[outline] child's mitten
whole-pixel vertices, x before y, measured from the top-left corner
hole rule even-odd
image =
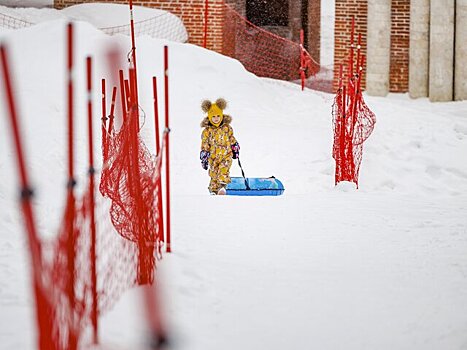
[[[202,168],[206,170],[208,169],[208,161],[210,154],[210,152],[203,150],[200,153],[200,157]]]
[[[233,153],[232,157],[233,159],[237,159],[239,156],[240,147],[237,141],[236,143],[231,146],[232,152]]]

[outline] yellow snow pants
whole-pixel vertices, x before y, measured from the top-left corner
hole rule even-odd
[[[209,192],[217,194],[220,188],[224,187],[231,182],[230,175],[230,170],[232,163],[232,158],[229,156],[221,159],[211,158],[209,160],[210,165],[209,172],[210,179],[211,178],[209,186]]]

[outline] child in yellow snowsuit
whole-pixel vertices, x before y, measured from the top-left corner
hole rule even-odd
[[[226,185],[231,182],[229,173],[232,162],[232,158],[238,158],[240,148],[233,134],[233,130],[230,124],[233,119],[222,111],[227,107],[227,103],[224,99],[220,98],[213,103],[207,100],[202,101],[201,109],[208,114],[201,123],[201,128],[203,126],[200,158],[203,169],[207,170],[209,166],[209,173],[210,179],[209,190],[211,194],[217,194],[221,195],[226,194]]]

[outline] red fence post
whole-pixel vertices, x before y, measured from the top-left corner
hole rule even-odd
[[[153,76],[153,91],[154,105],[155,127],[156,154],[156,155],[160,156],[160,144],[159,121],[158,103],[157,90],[157,78]],[[159,237],[160,241],[164,242],[164,224],[163,215],[162,196],[161,173],[159,176],[157,183],[158,191],[157,195],[158,201],[158,215]]]
[[[208,21],[208,13],[209,5],[208,0],[205,0],[204,18],[204,34],[203,47],[206,48],[207,46],[207,39]]]
[[[135,90],[135,95],[134,97],[135,101],[134,101],[137,107],[136,111],[137,115],[136,120],[137,128],[139,131],[139,112],[138,108],[139,104],[138,98],[137,77],[137,73],[136,52],[135,36],[134,29],[133,6],[133,1],[129,0],[130,12],[130,27],[131,31],[132,53],[132,65],[134,70]]]
[[[101,79],[102,98],[102,102],[101,100],[102,106],[101,127],[102,140],[102,144],[104,157],[104,162],[107,158],[106,150],[107,148],[107,118],[108,120],[106,113],[106,83],[105,79]]]
[[[304,90],[305,82],[305,76],[306,78],[305,69],[305,62],[304,43],[304,31],[302,28],[300,31],[300,69],[301,85],[302,91]]]
[[[93,146],[93,135],[92,92],[92,62],[91,57],[86,57],[87,75],[87,91],[88,123],[89,171],[89,192],[91,243],[90,251],[91,265],[91,278],[92,300],[91,320],[93,327],[93,340],[94,344],[98,344],[98,310],[97,287],[97,272],[96,263],[97,259],[96,248],[96,229],[95,206],[95,177]],[[103,81],[103,92],[105,97],[105,81]],[[103,107],[103,111],[105,114],[105,107]]]
[[[73,142],[74,128],[73,122],[74,117],[73,112],[74,104],[73,91],[74,93],[73,80],[73,73],[74,69],[73,64],[74,47],[73,24],[69,23],[67,27],[67,68],[68,90],[68,177],[68,193],[65,225],[67,225],[67,232],[68,236],[67,243],[67,256],[68,276],[67,291],[71,310],[75,310],[75,292],[74,288],[75,272],[75,200],[74,188],[76,183],[74,176],[74,146]],[[71,331],[68,336],[69,341],[68,345],[70,350],[77,349],[77,340],[75,332]]]
[[[166,136],[167,137],[166,142],[166,214],[166,252],[171,252],[171,243],[170,210],[170,169],[169,134],[170,130],[169,125],[169,92],[168,69],[168,47],[166,44],[164,47],[164,64],[165,98],[165,130],[168,132]]]
[[[112,92],[111,108],[109,116],[109,123],[108,130],[108,134],[111,135],[114,125],[114,120],[116,97],[117,87],[114,86]]]
[[[41,245],[37,234],[34,210],[31,204],[31,198],[33,194],[30,184],[25,162],[25,157],[20,136],[20,130],[14,96],[5,46],[0,45],[0,60],[2,65],[3,77],[5,88],[5,94],[7,101],[14,144],[17,156],[17,165],[21,187],[21,206],[24,223],[28,237],[28,243],[31,256],[33,286],[36,302],[36,318],[38,330],[38,348],[42,350],[56,349],[52,337],[53,321],[51,308],[44,291],[41,282],[42,260]]]
[[[127,106],[125,94],[125,90],[124,75],[123,70],[119,70],[119,74],[120,92],[121,101],[122,115],[122,121],[124,122],[126,121],[127,113]]]

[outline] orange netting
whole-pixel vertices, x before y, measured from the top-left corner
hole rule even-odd
[[[0,45],[3,72],[14,133],[22,184],[22,206],[32,263],[33,284],[36,302],[36,315],[38,327],[38,347],[42,350],[74,350],[90,344],[96,335],[97,318],[111,308],[125,290],[137,284],[148,284],[153,282],[156,259],[161,257],[160,245],[163,239],[160,222],[162,215],[159,203],[160,179],[163,152],[166,141],[166,132],[158,157],[152,156],[139,136],[134,94],[127,94],[130,108],[119,131],[109,126],[109,133],[103,137],[104,166],[101,175],[100,192],[111,200],[110,204],[105,197],[95,198],[94,180],[97,172],[91,166],[85,192],[78,195],[74,179],[70,179],[67,189],[67,196],[58,234],[54,239],[44,240],[37,234],[31,198],[33,193],[29,187],[21,147],[21,139],[17,130],[14,100],[5,51]]]
[[[148,35],[154,38],[161,38],[178,42],[185,42],[189,39],[182,23],[175,20],[175,16],[167,11],[158,15],[142,21],[138,21],[134,23],[134,31],[136,36]],[[112,35],[119,34],[130,35],[130,25],[117,26],[100,28],[99,29],[107,34]]]
[[[305,81],[305,86],[322,91],[332,91],[332,71],[318,64],[300,44],[281,37],[263,29],[253,24],[228,5],[225,5],[225,17],[222,53],[240,61],[247,70],[258,76],[300,83],[303,74]]]
[[[160,221],[158,210],[158,199],[160,168],[161,161],[152,156],[137,132],[136,120],[138,116],[134,109],[124,121],[119,133],[111,126],[103,144],[104,168],[101,175],[100,191],[102,195],[111,199],[110,217],[114,227],[122,237],[138,245],[140,252],[138,281],[145,283],[152,281],[152,271],[155,262],[153,258],[159,243],[163,238],[159,229]]]
[[[336,184],[342,181],[354,182],[358,186],[358,179],[360,166],[362,158],[363,144],[373,131],[376,120],[375,114],[368,108],[363,98],[361,87],[361,80],[363,72],[364,60],[364,56],[360,54],[361,42],[361,36],[359,36],[356,57],[354,57],[354,23],[352,22],[351,40],[348,65],[346,69],[347,77],[346,82],[343,76],[343,66],[341,65],[339,81],[339,87],[335,97],[332,109],[334,137],[333,150],[332,155],[336,162],[335,175],[335,182]]]

